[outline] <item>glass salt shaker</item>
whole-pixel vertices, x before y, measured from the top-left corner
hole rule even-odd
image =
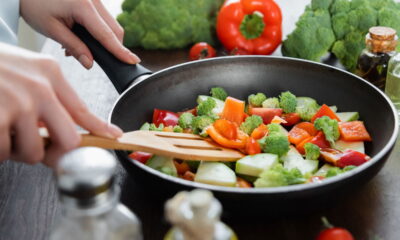
[[[62,215],[50,236],[50,240],[111,240],[142,240],[140,220],[130,210],[119,202],[119,189],[115,182],[116,161],[112,154],[102,149],[90,147],[75,150],[67,154],[60,159],[56,174],[60,197]]]
[[[165,206],[165,213],[167,219],[173,226],[163,240],[238,240],[237,236],[231,228],[219,220],[222,211],[222,207],[219,201],[214,197],[210,191],[197,189],[190,192],[181,192],[176,195],[172,199],[168,200]]]
[[[358,59],[356,74],[360,76],[373,84],[384,91],[389,59],[396,54],[395,50],[397,46],[397,42],[398,38],[395,30],[389,27],[384,27],[378,26],[370,28],[365,40],[366,48],[362,52]]]

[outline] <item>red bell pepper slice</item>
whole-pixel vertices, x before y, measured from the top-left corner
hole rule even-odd
[[[211,138],[213,140],[217,143],[224,147],[231,148],[240,149],[244,149],[246,145],[247,139],[247,137],[242,136],[244,135],[239,134],[239,139],[233,140],[228,139],[218,132],[214,126],[212,125],[208,127],[206,131],[207,133]]]
[[[261,148],[257,140],[251,137],[250,136],[247,140],[246,147],[246,153],[250,155],[252,155],[261,153]]]
[[[324,103],[321,107],[313,117],[312,116],[311,122],[313,123],[316,119],[321,117],[323,116],[327,116],[332,119],[334,119],[338,121],[340,121],[339,117],[333,112],[331,108],[325,104]]]
[[[139,151],[136,151],[132,153],[128,156],[132,159],[140,162],[144,164],[151,158],[153,154]]]
[[[225,119],[219,119],[214,122],[214,126],[218,132],[226,138],[230,140],[234,140],[237,139],[238,135],[238,129],[236,125],[232,122],[229,121]]]
[[[218,38],[227,50],[230,51],[237,49],[245,52],[249,54],[254,54],[267,55],[273,53],[275,49],[279,46],[282,40],[282,15],[279,6],[272,0],[227,0],[220,10],[217,19],[217,26],[216,26]]]
[[[235,123],[239,126],[244,121],[245,111],[244,113],[245,107],[245,102],[234,98],[232,97],[227,97],[221,117],[223,119],[225,119]]]
[[[284,114],[283,113],[282,118],[287,122],[282,124],[282,125],[287,126],[292,126],[300,122],[301,120],[301,118],[299,114],[297,113],[286,113],[288,114]]]
[[[281,117],[283,112],[284,111],[280,108],[255,108],[251,107],[253,108],[249,108],[249,111],[250,115],[257,115],[262,117],[264,125],[265,124],[270,124],[272,120],[275,116]]]
[[[349,122],[340,122],[339,124],[339,128],[340,134],[342,139],[346,141],[372,141],[372,139],[365,127],[363,122],[361,121],[353,121]]]
[[[311,138],[313,139],[309,142],[316,145],[320,147],[321,148],[328,148],[330,147],[330,143],[326,140],[325,135],[324,136],[323,132],[318,132],[318,134],[313,138]]]
[[[178,124],[179,115],[178,114],[167,110],[155,109],[154,108],[153,117],[153,123],[158,127],[161,123],[165,126],[174,126]]]
[[[257,140],[263,138],[266,134],[267,136],[268,131],[268,127],[264,124],[260,124],[261,125],[256,128],[256,130],[255,128],[251,134],[251,137]]]
[[[336,164],[337,167],[343,168],[347,166],[359,166],[368,161],[369,159],[370,161],[370,157],[360,152],[352,150],[348,150],[346,151],[345,151]]]

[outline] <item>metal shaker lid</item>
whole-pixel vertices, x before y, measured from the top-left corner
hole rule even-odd
[[[57,169],[56,174],[58,182],[58,186],[61,193],[76,198],[91,198],[109,189],[113,184],[113,179],[116,168],[116,161],[113,155],[109,152],[103,149],[91,147],[84,147],[72,151],[64,155],[60,160]]]

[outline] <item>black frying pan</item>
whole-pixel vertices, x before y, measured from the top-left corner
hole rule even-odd
[[[282,212],[301,211],[333,204],[337,198],[357,189],[377,174],[383,166],[394,146],[398,132],[398,119],[396,110],[388,98],[378,89],[364,80],[352,74],[327,65],[298,59],[264,56],[240,56],[216,58],[181,64],[155,73],[146,79],[134,82],[137,77],[151,73],[140,65],[133,66],[122,63],[109,53],[82,28],[76,26],[74,30],[89,47],[96,61],[103,69],[121,95],[111,112],[110,121],[126,131],[137,130],[145,121],[151,121],[153,109],[157,108],[178,111],[193,107],[198,94],[207,94],[211,87],[220,86],[226,89],[231,96],[242,99],[255,92],[263,92],[271,96],[276,96],[283,91],[289,90],[297,96],[308,96],[314,98],[320,103],[337,106],[340,111],[358,111],[374,141],[366,144],[366,151],[373,159],[352,171],[316,184],[306,184],[283,187],[255,189],[229,188],[196,183],[168,176],[128,158],[126,152],[117,152],[120,161],[133,178],[139,181],[141,185],[153,192],[161,192],[166,199],[180,190],[196,188],[211,189],[228,210],[251,212],[257,212],[266,210],[270,213]]]

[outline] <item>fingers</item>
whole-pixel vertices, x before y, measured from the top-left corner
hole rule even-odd
[[[123,42],[124,32],[123,28],[119,25],[119,24],[114,18],[107,10],[104,6],[101,1],[95,0],[97,1],[93,1],[94,5],[97,10],[99,14],[103,19],[106,23],[111,29],[117,37],[121,43]]]
[[[60,80],[53,87],[56,93],[59,100],[77,124],[79,125],[93,134],[110,138],[117,138],[121,136],[123,132],[117,127],[111,124],[108,124],[90,112],[86,106],[79,97],[73,90],[69,84],[63,79],[61,72],[58,72],[56,78]]]
[[[53,39],[57,41],[61,44],[66,48],[66,55],[69,54],[74,56],[85,68],[90,69],[93,64],[93,56],[88,48],[76,35],[72,33],[70,29],[62,23],[58,21],[54,21],[53,23],[51,35]]]
[[[21,115],[14,126],[14,130],[15,132],[13,138],[14,149],[11,158],[14,160],[31,164],[37,163],[43,160],[44,154],[43,144],[38,132],[37,121],[37,115],[36,117],[33,111]]]
[[[137,64],[141,60],[134,54],[122,45],[118,37],[116,36],[111,28],[100,15],[95,7],[90,2],[84,10],[80,11],[76,11],[74,18],[77,22],[85,27],[91,34],[95,38],[109,51],[119,59],[124,62],[131,64]]]
[[[66,111],[58,101],[55,97],[42,107],[41,112],[41,118],[46,124],[51,140],[51,144],[47,150],[46,155],[44,161],[46,165],[53,166],[56,164],[56,160],[64,153],[73,149],[79,146],[80,142],[80,135],[78,134],[73,121]]]

